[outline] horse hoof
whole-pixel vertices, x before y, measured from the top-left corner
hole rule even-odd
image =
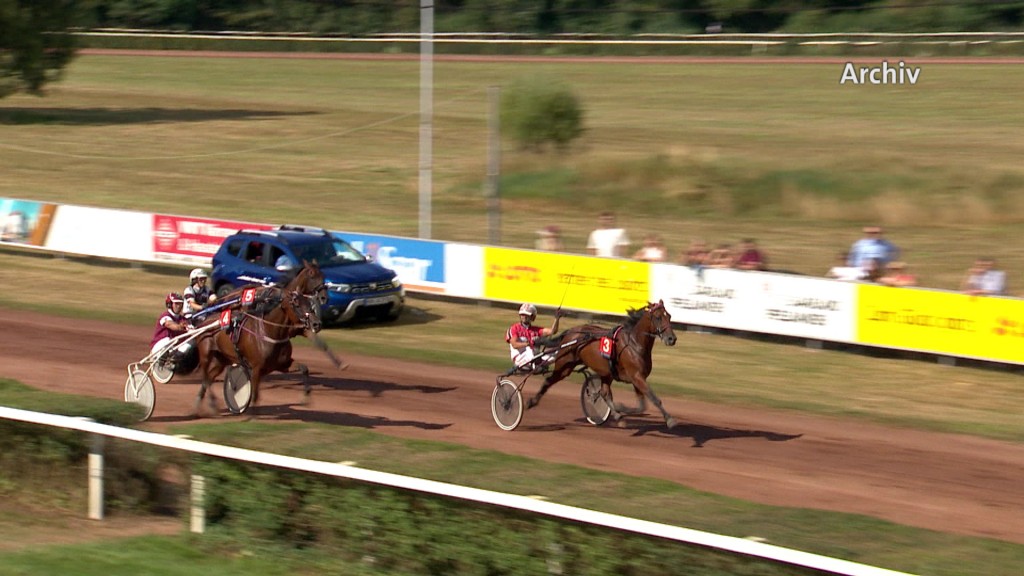
[[[530,398],[527,403],[527,408],[528,410],[533,408],[540,403],[539,402],[536,398]]]
[[[668,418],[666,421],[666,425],[668,429],[672,429],[678,425],[677,419],[673,418]]]

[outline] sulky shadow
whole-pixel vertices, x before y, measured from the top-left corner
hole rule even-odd
[[[154,108],[73,108],[14,107],[0,109],[0,125],[67,125],[90,126],[146,124],[217,121],[224,120],[248,120],[313,115],[317,112],[285,112],[269,110],[226,109]]]

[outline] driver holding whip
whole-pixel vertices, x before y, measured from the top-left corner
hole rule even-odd
[[[558,329],[559,321],[562,315],[561,309],[556,311],[554,321],[550,329],[534,325],[538,312],[535,305],[528,303],[523,303],[518,310],[519,321],[511,325],[507,331],[505,340],[510,345],[510,352],[514,367],[508,371],[506,375],[510,375],[533,361],[536,356],[535,348],[538,344],[537,340],[555,333]]]

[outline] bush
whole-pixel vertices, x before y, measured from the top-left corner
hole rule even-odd
[[[548,142],[559,150],[564,150],[583,133],[583,110],[578,98],[567,85],[550,78],[536,77],[515,82],[503,92],[501,107],[501,120],[503,128],[524,148],[540,151]]]

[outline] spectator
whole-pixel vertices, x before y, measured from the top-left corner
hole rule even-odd
[[[916,276],[908,272],[906,263],[899,261],[889,262],[885,269],[885,273],[877,280],[879,284],[896,287],[900,287],[917,286],[917,281]]]
[[[735,268],[745,270],[758,270],[762,271],[767,269],[767,263],[765,255],[757,248],[756,241],[752,238],[744,238],[741,243],[740,253],[735,262]]]
[[[633,259],[649,262],[662,262],[666,260],[666,250],[660,238],[657,234],[648,234],[644,239],[642,247],[633,255]]]
[[[1005,272],[994,268],[996,263],[993,258],[983,257],[977,259],[969,271],[961,286],[963,292],[970,295],[1004,295],[1006,290],[1005,283]]]
[[[630,241],[625,230],[616,226],[615,214],[607,211],[600,214],[598,228],[590,233],[586,247],[588,254],[603,257],[622,257],[627,254]]]
[[[867,265],[863,268],[864,274],[861,280],[865,282],[878,283],[882,277],[885,270],[885,265],[881,258],[873,258],[868,261]]]
[[[294,270],[297,266],[293,259],[283,252],[275,261],[274,267],[278,270],[284,272]]]
[[[898,248],[882,236],[883,232],[879,226],[868,226],[863,228],[864,236],[853,244],[848,254],[847,265],[866,269],[871,259],[880,259],[883,267],[890,262],[897,259],[899,255]]]
[[[681,254],[679,263],[692,268],[701,268],[706,266],[708,254],[707,244],[703,239],[697,238],[692,240],[689,246],[685,252]]]
[[[718,247],[709,252],[706,262],[706,267],[711,268],[732,268],[735,263],[735,257],[731,245],[726,243],[718,245]]]
[[[863,268],[851,266],[847,266],[848,256],[848,252],[843,251],[838,254],[837,264],[828,270],[826,277],[844,281],[854,281],[861,280],[865,274]]]
[[[535,248],[539,250],[554,251],[560,252],[564,250],[564,246],[562,241],[560,227],[553,225],[549,225],[542,229],[537,231],[538,237],[535,242]]]

